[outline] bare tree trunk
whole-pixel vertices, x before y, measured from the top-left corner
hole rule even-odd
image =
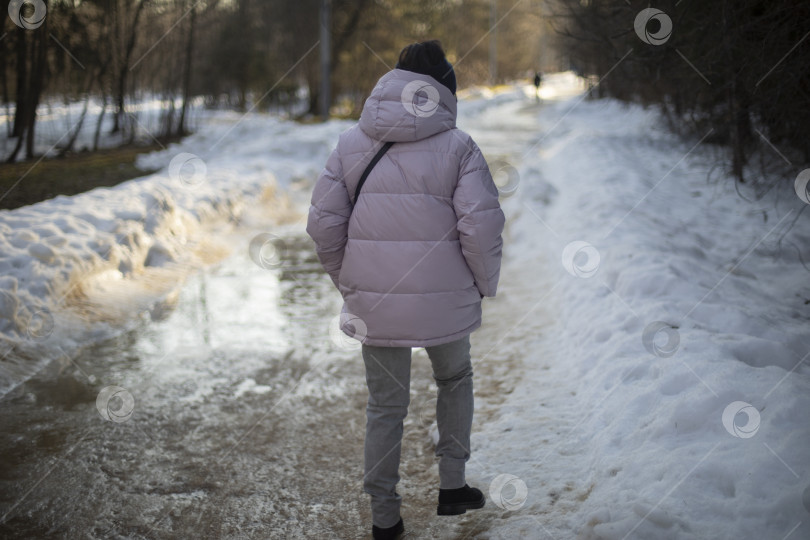
[[[309,90],[308,101],[308,109],[307,114],[316,115],[318,114],[318,110],[320,99],[319,82],[320,84],[319,78],[314,74],[313,70],[309,69],[306,74],[307,85]]]
[[[24,137],[18,137],[17,142],[14,149],[6,160],[6,163],[13,163],[16,159],[17,156],[23,145]]]
[[[107,95],[106,91],[102,90],[102,109],[99,115],[96,126],[93,143],[93,151],[98,150],[101,130],[106,111],[107,105]]]
[[[9,94],[7,72],[8,74],[8,53],[5,40],[0,40],[0,77],[2,77],[2,100],[6,107],[6,117],[10,118],[10,98]],[[7,137],[11,137],[11,123],[7,121]]]
[[[30,102],[28,106],[27,115],[28,119],[27,124],[26,159],[32,159],[35,154],[35,136],[36,114],[37,109],[45,84],[48,38],[47,21],[46,19],[35,35],[34,44],[35,57],[33,59],[33,63],[31,75],[30,96]],[[46,0],[46,9],[48,4]]]
[[[723,2],[722,12],[723,16],[722,21],[724,29],[723,38],[723,53],[725,57],[726,81],[727,86],[726,95],[728,106],[727,126],[732,157],[731,162],[731,171],[734,177],[741,183],[745,182],[744,171],[747,160],[746,153],[746,144],[750,139],[750,125],[749,111],[743,95],[744,91],[739,76],[739,60],[732,46],[737,37],[734,32],[733,24],[729,21],[731,9],[727,0]]]
[[[116,109],[114,115],[113,125],[111,133],[117,133],[121,131],[123,117],[125,114],[125,107],[124,98],[126,83],[126,74],[127,68],[123,67],[119,72],[119,74],[116,80],[115,103]]]
[[[336,24],[333,16],[331,21],[333,41],[330,48],[330,62],[332,77],[340,65],[340,55],[346,47],[350,39],[357,29],[363,13],[366,9],[368,4],[368,0],[358,0],[351,3],[353,9],[347,20],[342,28],[335,28]],[[320,88],[321,80],[316,68],[316,71],[308,70],[306,75],[309,92],[309,99],[308,114],[317,115],[320,108],[321,90]],[[334,98],[334,92],[330,92],[330,98]],[[330,106],[333,99],[330,99]]]
[[[24,127],[26,114],[28,94],[28,54],[27,33],[24,28],[17,28],[16,32],[17,36],[16,50],[17,56],[17,73],[16,104],[14,124],[12,132],[12,136],[21,138],[24,134]]]
[[[161,137],[170,137],[173,132],[175,108],[175,97],[173,94],[169,94],[164,100],[169,102],[169,107],[164,113],[162,119],[163,125],[161,131]]]
[[[122,121],[126,113],[124,100],[126,92],[127,82],[131,59],[136,43],[138,26],[141,15],[146,4],[150,0],[140,0],[137,5],[130,29],[130,33],[126,44],[123,58],[120,63],[115,84],[115,101],[116,109],[113,127],[110,133],[118,133],[122,127]]]
[[[183,85],[183,98],[181,111],[176,134],[180,136],[186,135],[188,131],[186,123],[188,104],[190,98],[192,67],[194,44],[194,36],[196,21],[196,5],[192,5],[190,16],[190,20],[189,31],[186,46],[185,63]]]
[[[242,50],[246,52],[236,59],[237,68],[238,103],[237,108],[241,111],[247,110],[247,99],[249,80],[249,60],[251,56],[247,53],[253,45],[251,25],[246,24],[241,34],[241,44]],[[249,0],[239,0],[238,7],[239,21],[248,21],[249,13]]]
[[[79,119],[74,129],[67,142],[60,150],[59,155],[63,156],[72,151],[79,134],[83,126],[86,116],[90,99],[90,93],[87,92],[83,108]]]

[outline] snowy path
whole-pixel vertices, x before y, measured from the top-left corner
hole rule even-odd
[[[424,350],[414,351],[411,410],[406,423],[402,470],[403,515],[412,538],[745,539],[810,537],[810,430],[804,416],[810,405],[810,378],[804,361],[810,348],[807,273],[796,254],[810,252],[807,227],[784,228],[801,210],[795,199],[744,202],[725,179],[707,184],[712,154],[665,133],[653,111],[580,99],[578,82],[562,74],[547,77],[545,101],[538,105],[518,89],[470,98],[461,104],[460,126],[471,133],[503,177],[519,178],[519,190],[502,201],[507,217],[505,257],[498,297],[484,302],[484,325],[472,335],[477,406],[468,479],[489,493],[487,508],[452,520],[435,517],[436,471],[431,440],[435,392]],[[0,215],[0,225],[15,251],[0,264],[15,270],[22,311],[46,300],[41,283],[65,270],[58,246],[67,246],[90,270],[79,279],[83,295],[66,314],[54,309],[54,332],[29,350],[42,354],[63,347],[62,359],[39,371],[0,365],[15,385],[0,406],[0,532],[4,537],[251,538],[366,538],[370,515],[361,484],[365,389],[359,350],[329,335],[341,301],[314,257],[302,220],[312,182],[345,123],[307,126],[227,115],[213,118],[208,130],[150,158],[150,167],[166,167],[178,152],[196,153],[208,166],[207,184],[178,186],[161,174],[120,187]],[[120,385],[134,400],[132,416],[124,422],[103,421],[96,406],[100,389]],[[135,240],[125,253],[99,260],[122,219]],[[145,310],[141,297],[163,300],[110,339],[104,322]],[[252,239],[269,232],[275,239],[262,268],[248,256]],[[78,229],[64,240],[40,223],[51,212]],[[151,256],[167,263],[147,266],[141,280],[115,274],[121,263],[140,265]],[[25,251],[37,240],[58,252],[47,267]],[[272,174],[291,199],[290,205],[263,191]],[[751,404],[726,426],[722,417],[733,402]],[[145,200],[162,210],[154,219],[138,221]],[[95,321],[85,330],[69,322],[77,312]],[[8,336],[20,336],[19,325],[0,328]],[[112,398],[108,412],[127,403]],[[759,424],[744,426],[753,410]],[[171,283],[188,275],[181,289]]]
[[[240,213],[238,227],[219,222],[220,229],[202,231],[204,251],[220,252],[224,246],[236,246],[229,257],[190,276],[184,286],[151,310],[151,317],[119,336],[70,354],[15,388],[4,399],[0,451],[3,455],[2,535],[9,537],[81,534],[95,539],[116,536],[156,538],[197,536],[294,538],[313,537],[359,538],[367,535],[370,518],[361,483],[365,390],[362,363],[352,341],[332,341],[329,331],[340,308],[339,297],[315,260],[300,214],[290,211],[284,224],[268,218],[267,212],[279,213],[270,203]],[[406,423],[400,491],[406,500],[403,511],[413,538],[448,538],[465,534],[463,521],[435,517],[436,469],[430,433],[435,415],[435,389],[424,350],[414,352],[411,413]],[[526,323],[517,334],[502,323],[534,292],[534,275],[516,276],[500,293],[504,300],[487,307],[487,324],[475,335],[474,352],[482,361],[476,364],[480,426],[514,386],[513,369],[523,342],[536,325]],[[469,128],[481,130],[481,143],[490,157],[511,158],[519,144],[528,147],[537,131],[523,109],[537,109],[514,92],[483,101]],[[82,287],[88,298],[76,309],[100,319],[127,308],[145,288],[133,283],[89,277]],[[134,398],[134,411],[126,423],[104,422],[95,407],[99,388],[116,384]],[[262,268],[248,256],[251,239],[271,231],[278,255]],[[297,211],[305,210],[306,186],[291,192]],[[490,350],[508,331],[510,339]]]
[[[51,534],[70,536],[75,531],[96,539],[119,535],[132,538],[223,537],[303,538],[316,536],[354,538],[365,536],[370,518],[361,485],[365,390],[362,365],[355,350],[342,350],[329,339],[329,326],[340,306],[330,282],[325,278],[299,226],[274,228],[285,248],[278,268],[262,269],[239,251],[218,265],[190,278],[167,319],[146,324],[116,339],[88,349],[61,370],[36,376],[8,396],[1,413],[5,432],[2,438],[5,522],[0,527],[5,537],[19,538]],[[435,475],[428,434],[431,416],[423,409],[409,418],[403,464],[404,494],[409,500],[409,525],[425,530],[424,538],[450,535],[432,516],[435,506],[423,503]],[[135,410],[127,423],[102,422],[95,408],[96,397],[90,379],[122,386],[135,398]],[[424,407],[430,400],[428,363],[422,354],[414,363],[414,402]],[[259,230],[239,229],[226,240],[244,247]],[[11,506],[24,495],[19,507]]]

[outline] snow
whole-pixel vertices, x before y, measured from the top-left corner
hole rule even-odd
[[[99,117],[102,113],[103,105],[99,99],[91,97],[87,102],[87,111],[80,127],[79,124],[85,104],[83,100],[75,102],[67,102],[56,99],[47,99],[39,106],[35,133],[35,151],[37,155],[55,156],[63,145],[67,143],[74,131],[79,128],[74,145],[74,151],[92,149]],[[170,102],[151,95],[144,95],[134,102],[127,103],[127,120],[135,129],[134,141],[150,143],[154,140],[153,134],[161,132],[162,117],[166,109],[170,108]],[[99,148],[112,148],[128,141],[130,137],[122,132],[110,134],[114,121],[112,108],[108,102],[102,121],[98,144]],[[10,105],[0,113],[0,133],[7,134],[14,119],[14,108]],[[205,118],[206,112],[201,110],[203,104],[201,100],[195,100],[191,105],[189,115],[191,125]],[[7,157],[16,145],[16,140],[0,135],[0,155]],[[178,111],[183,102],[178,98],[173,105]],[[24,158],[24,150],[17,157],[18,161]]]
[[[670,539],[675,538],[810,538],[810,432],[805,416],[810,404],[808,308],[810,285],[801,257],[810,250],[804,203],[788,188],[751,203],[738,195],[731,179],[713,174],[719,150],[668,134],[656,112],[611,101],[585,100],[582,83],[571,74],[546,75],[538,104],[532,86],[469,89],[461,94],[459,125],[470,132],[493,164],[508,219],[499,298],[485,300],[484,326],[473,335],[478,412],[467,479],[490,495],[487,507],[468,516],[473,524],[486,520],[482,538]],[[265,115],[210,112],[198,134],[140,159],[138,165],[158,173],[72,197],[62,197],[0,214],[0,395],[52,361],[115,332],[137,317],[161,318],[187,274],[217,260],[227,267],[232,249],[222,232],[240,227],[251,215],[267,214],[299,232],[313,182],[347,121],[304,126]],[[215,386],[226,384],[236,398],[271,390],[246,374],[237,384],[213,375],[178,400],[201,403]],[[337,400],[350,388],[302,378],[294,394]],[[285,349],[296,347],[289,335],[267,331],[262,337]],[[253,298],[271,313],[278,292],[268,289],[267,297]],[[240,300],[232,298],[210,311],[235,310]],[[229,318],[236,334],[241,319],[255,316],[248,311]],[[168,374],[182,387],[183,372]],[[264,242],[256,253],[265,263]],[[340,346],[351,355],[352,342]]]
[[[218,243],[212,231],[236,225],[246,213],[266,211],[284,218],[286,200],[295,196],[296,182],[317,176],[338,134],[348,126],[338,121],[323,125],[301,126],[266,115],[241,115],[221,112],[212,115],[207,128],[161,151],[139,157],[138,166],[145,169],[160,169],[158,173],[107,188],[100,188],[72,197],[63,196],[11,211],[0,211],[0,270],[2,274],[0,336],[0,396],[39,370],[46,363],[116,331],[116,325],[146,311],[172,292],[189,272],[228,254],[231,247]],[[49,331],[35,331],[44,318]]]
[[[801,221],[789,228],[804,204],[790,192],[775,193],[752,204],[738,195],[730,178],[706,181],[717,158],[713,151],[667,134],[655,112],[610,101],[586,101],[577,97],[547,103],[538,115],[542,139],[520,154],[518,193],[503,204],[510,217],[501,285],[508,300],[510,281],[528,273],[548,293],[535,296],[552,318],[525,355],[517,386],[498,413],[473,436],[472,482],[492,483],[502,474],[513,474],[528,495],[509,490],[505,507],[486,537],[583,538],[810,538],[810,507],[801,501],[807,497],[810,430],[804,416],[810,405],[808,308],[810,285],[798,254],[810,252],[810,236]],[[534,306],[532,298],[511,316],[516,326]]]

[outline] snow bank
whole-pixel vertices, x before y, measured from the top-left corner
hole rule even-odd
[[[122,132],[111,134],[114,119],[113,110],[109,103],[105,109],[99,98],[91,98],[87,101],[84,121],[79,125],[85,106],[84,101],[66,103],[62,100],[48,99],[38,107],[34,146],[36,155],[56,156],[60,148],[65,145],[74,132],[78,129],[74,146],[76,151],[93,149],[96,130],[100,118],[101,124],[98,144],[99,148],[113,148],[129,141],[129,135]],[[154,96],[145,96],[137,102],[127,103],[127,117],[125,121],[133,125],[135,132],[133,141],[143,143],[152,143],[154,134],[160,132],[165,110],[169,108],[169,102]],[[10,107],[6,110],[0,110],[0,156],[8,157],[18,142],[6,136],[14,119],[14,108]],[[188,112],[189,124],[193,129],[211,113],[202,109],[203,104],[201,99],[197,99],[191,105]],[[176,99],[174,105],[177,110],[182,106],[182,99]],[[22,151],[17,156],[17,160],[23,160],[26,152]]]
[[[672,539],[677,538],[810,538],[810,429],[805,414],[810,409],[809,328],[810,276],[797,255],[810,253],[807,213],[790,229],[803,204],[789,188],[757,202],[747,202],[736,193],[732,179],[706,180],[718,158],[712,149],[679,140],[665,131],[656,113],[610,101],[587,101],[576,97],[548,104],[535,118],[543,135],[522,157],[519,192],[503,205],[512,218],[506,239],[504,276],[530,274],[545,288],[540,307],[557,318],[531,345],[524,343],[524,370],[513,375],[519,383],[494,420],[474,436],[471,472],[492,483],[490,494],[500,518],[494,522],[488,538]],[[537,305],[525,305],[508,323],[517,328]]]
[[[0,396],[56,357],[68,358],[74,349],[107,335],[112,328],[149,310],[173,292],[191,268],[223,256],[230,248],[212,243],[206,229],[237,222],[246,211],[282,214],[285,210],[276,187],[295,192],[296,181],[317,176],[345,122],[303,126],[262,115],[242,115],[222,112],[211,115],[205,129],[166,150],[139,157],[138,167],[160,169],[158,173],[109,188],[100,188],[72,197],[63,196],[12,211],[0,211],[0,369]]]

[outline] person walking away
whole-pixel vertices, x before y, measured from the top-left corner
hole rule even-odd
[[[456,515],[485,506],[484,493],[466,484],[465,465],[470,456],[470,435],[473,413],[473,387],[469,337],[481,324],[481,299],[495,296],[500,272],[504,216],[498,201],[498,192],[482,153],[470,136],[456,127],[457,102],[455,74],[438,40],[410,44],[401,51],[396,68],[381,77],[366,101],[358,124],[342,133],[313,190],[307,227],[322,265],[344,299],[341,317],[341,331],[361,341],[369,394],[364,455],[364,491],[370,495],[374,539],[400,538],[404,530],[397,487],[404,419],[409,406],[411,347],[424,347],[430,359],[437,388],[439,488],[437,515]]]
[[[536,72],[534,79],[534,84],[536,91],[536,101],[539,101],[540,98],[539,93],[539,89],[541,85],[542,81],[542,76],[540,72]]]

